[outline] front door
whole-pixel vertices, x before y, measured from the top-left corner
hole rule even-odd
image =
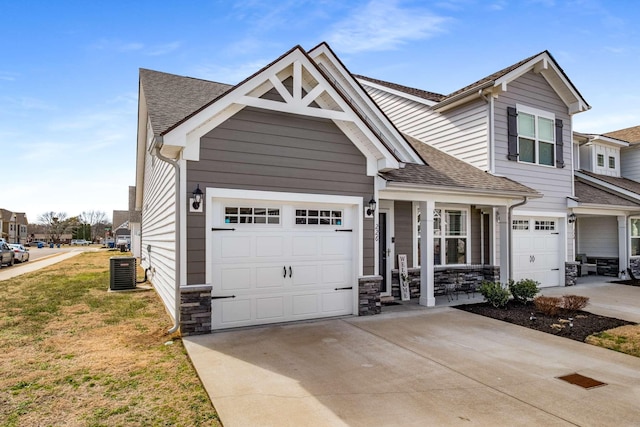
[[[378,271],[382,278],[380,293],[384,295],[389,293],[387,281],[388,253],[389,253],[387,245],[387,213],[380,212],[378,224],[379,230],[378,234],[379,262]]]

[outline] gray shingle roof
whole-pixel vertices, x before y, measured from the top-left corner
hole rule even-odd
[[[575,180],[575,195],[580,203],[584,203],[602,205],[626,206],[633,207],[640,207],[640,204],[634,202],[599,187],[595,186],[591,183],[576,177]]]
[[[181,76],[145,69],[140,69],[140,83],[147,103],[148,111],[153,130],[156,135],[162,135],[176,125],[232,88],[233,86],[216,82]]]
[[[386,180],[392,182],[415,184],[431,186],[445,187],[462,191],[481,191],[501,193],[505,192],[531,196],[542,196],[537,191],[507,178],[494,176],[441,151],[405,134],[407,140],[428,164],[422,165],[407,163],[404,168],[379,174]]]
[[[587,175],[600,180],[607,183],[618,187],[637,194],[640,196],[640,182],[635,181],[627,178],[617,177],[602,175],[587,171],[581,170],[580,173]]]
[[[357,79],[361,79],[367,81],[396,90],[402,92],[421,98],[434,102],[438,102],[446,98],[446,96],[432,92],[427,91],[415,88],[413,88],[397,84],[364,76],[360,75],[352,75]]]

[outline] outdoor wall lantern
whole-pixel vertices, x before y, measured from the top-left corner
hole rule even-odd
[[[367,216],[371,216],[375,212],[377,203],[376,203],[375,199],[372,198],[368,203]]]
[[[202,201],[203,193],[201,189],[199,188],[199,184],[197,184],[197,188],[193,191],[192,196],[192,206],[194,210],[199,211],[200,207]]]
[[[573,224],[576,220],[576,215],[573,213],[571,213],[568,217],[568,223]]]

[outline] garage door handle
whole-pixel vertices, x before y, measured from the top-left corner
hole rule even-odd
[[[235,228],[218,228],[214,227],[210,230],[215,231],[235,231]]]
[[[283,266],[283,278],[286,278],[287,273],[286,270],[286,266]]]
[[[350,229],[335,229],[336,232],[351,232],[354,230]]]
[[[292,275],[292,268],[293,267],[289,266],[289,276],[291,279]]]
[[[350,290],[354,288],[352,287],[343,287],[339,288],[335,288],[334,290]]]
[[[233,298],[237,297],[234,295],[230,295],[232,296],[212,296],[211,298],[212,300],[219,299],[224,299]]]
[[[553,268],[555,269],[551,269],[551,271],[558,271],[561,269],[557,268]]]

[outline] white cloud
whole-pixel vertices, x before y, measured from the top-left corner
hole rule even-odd
[[[162,44],[150,45],[140,42],[127,42],[119,40],[102,39],[90,46],[94,49],[101,50],[105,50],[123,53],[134,52],[141,52],[146,55],[151,56],[158,56],[168,54],[178,49],[181,45],[181,43],[177,41],[170,42]]]
[[[263,59],[265,60],[255,60],[234,66],[216,64],[206,65],[202,65],[193,69],[193,75],[199,78],[215,81],[221,83],[234,85],[242,81],[255,73],[271,62],[272,60]]]
[[[180,42],[174,41],[176,42],[172,42],[160,45],[150,46],[146,54],[150,56],[158,56],[167,54],[172,52],[176,50],[181,46]]]
[[[4,71],[0,71],[0,80],[7,81],[15,81],[18,76],[18,73]]]
[[[375,51],[392,50],[408,41],[426,39],[446,31],[446,25],[451,18],[436,15],[424,9],[418,8],[402,8],[397,1],[373,0],[362,9],[354,10],[353,14],[334,25],[329,34],[325,37],[336,51],[344,53],[354,53],[368,51]]]

